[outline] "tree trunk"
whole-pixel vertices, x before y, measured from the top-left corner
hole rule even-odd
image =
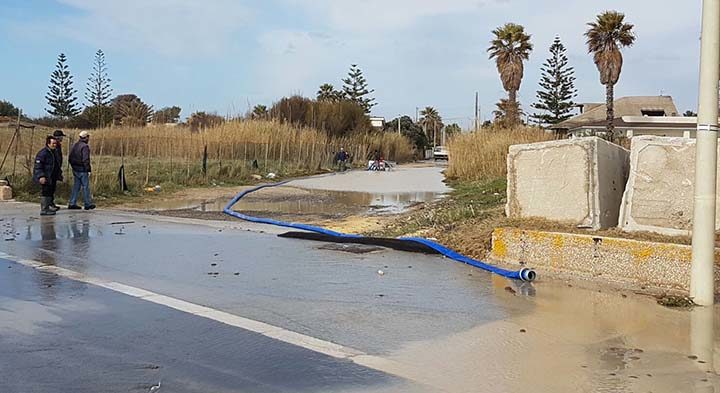
[[[517,90],[509,90],[508,93],[508,107],[506,111],[507,121],[508,119],[508,125],[515,126],[519,123],[518,119],[519,115],[516,110],[517,106],[516,104],[517,96]]]
[[[607,134],[607,140],[613,143],[614,139],[614,84],[606,84],[606,96],[607,118],[607,128],[606,126]]]

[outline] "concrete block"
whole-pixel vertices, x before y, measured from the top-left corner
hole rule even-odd
[[[673,292],[687,295],[689,292],[692,246],[677,244],[649,242],[625,239],[576,234],[557,233],[509,228],[498,228],[493,232],[491,258],[496,261],[511,265],[519,265],[531,267],[538,272],[539,277],[553,276],[557,278],[577,278],[635,287],[642,287],[656,293]],[[720,292],[720,251],[716,249],[714,277],[716,294]]]
[[[508,158],[508,176],[506,213],[509,218],[539,218],[570,223],[580,227],[597,229],[614,227],[618,225],[619,212],[629,169],[629,154],[628,150],[597,137],[590,137],[510,146]]]
[[[12,200],[13,196],[12,192],[12,188],[6,185],[2,185],[4,186],[0,186],[0,201],[3,201]]]
[[[620,225],[624,231],[647,231],[670,235],[690,235],[692,226],[695,171],[695,139],[646,136],[632,138],[630,160],[631,168],[621,210]],[[716,217],[716,228],[720,228],[720,217]]]

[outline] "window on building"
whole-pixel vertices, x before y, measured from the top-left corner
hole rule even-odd
[[[641,112],[642,116],[664,116],[666,115],[664,110],[650,109],[642,109]]]

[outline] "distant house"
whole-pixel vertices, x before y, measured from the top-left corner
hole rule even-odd
[[[614,126],[618,134],[631,137],[637,135],[682,136],[687,129],[689,124],[694,124],[695,119],[678,117],[678,111],[671,96],[636,96],[618,98],[614,103]],[[568,135],[572,137],[579,136],[593,135],[604,132],[607,122],[606,105],[599,103],[588,103],[579,105],[582,114],[549,127],[559,133]]]
[[[379,129],[383,129],[385,125],[385,118],[383,117],[370,117],[370,122],[372,127],[375,128]]]

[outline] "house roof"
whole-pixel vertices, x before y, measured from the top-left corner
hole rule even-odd
[[[632,96],[630,97],[623,97],[614,101],[614,107],[615,119],[621,118],[625,116],[643,116],[643,111],[660,111],[664,112],[666,116],[677,116],[677,109],[671,96]],[[585,112],[572,118],[552,126],[551,129],[573,129],[591,123],[601,122],[606,120],[606,104],[597,105],[589,104]]]

